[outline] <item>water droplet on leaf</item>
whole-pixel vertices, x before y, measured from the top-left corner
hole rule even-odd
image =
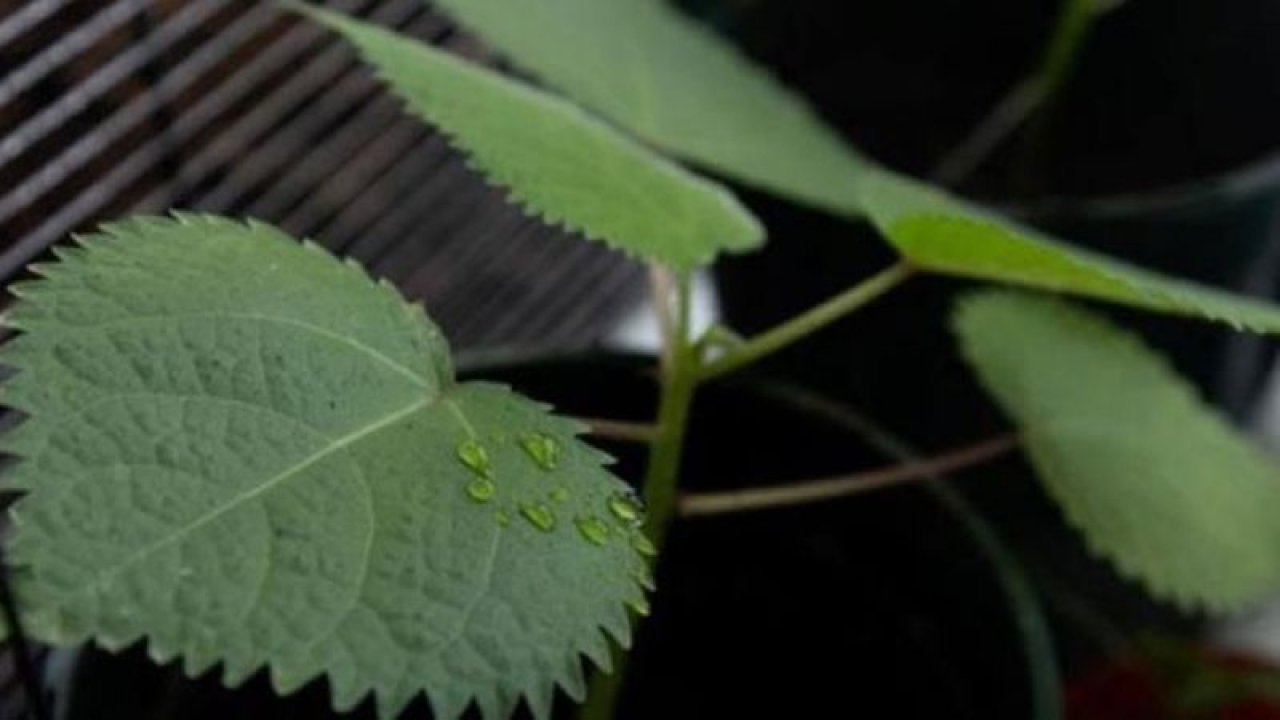
[[[458,458],[464,466],[474,473],[486,477],[492,476],[492,472],[489,457],[486,449],[474,439],[468,439],[459,444],[456,451]]]
[[[497,511],[494,516],[496,521],[500,527],[508,527],[510,523],[510,517],[508,513],[504,511]]]
[[[536,528],[545,532],[550,532],[555,526],[556,520],[553,512],[547,505],[538,503],[539,504],[524,504],[520,506],[520,513],[526,520]]]
[[[473,480],[467,484],[465,490],[469,498],[473,501],[479,503],[484,503],[492,500],[496,492],[496,486],[488,477],[480,477]]]
[[[606,544],[610,535],[610,529],[608,525],[596,517],[582,517],[577,520],[576,524],[581,535],[587,540],[593,544],[601,546]]]
[[[638,500],[628,494],[619,494],[611,498],[608,502],[609,510],[617,519],[632,525],[638,525],[641,521],[643,511]]]
[[[640,554],[647,557],[653,557],[658,554],[658,550],[651,540],[647,536],[642,533],[637,533],[634,537],[632,543],[634,549]]]
[[[559,461],[559,447],[555,440],[549,436],[541,433],[529,433],[520,442],[521,446],[540,468],[546,471],[555,469]]]
[[[566,502],[570,497],[570,491],[565,487],[561,486],[554,489],[548,494],[553,501],[560,503]]]

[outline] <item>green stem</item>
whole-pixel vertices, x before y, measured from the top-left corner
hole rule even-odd
[[[838,294],[805,312],[750,339],[703,367],[699,379],[706,380],[727,374],[753,363],[810,335],[886,293],[911,276],[915,271],[905,260],[899,262]]]
[[[677,495],[677,483],[690,410],[697,383],[697,358],[691,347],[684,347],[677,352],[670,381],[664,388],[659,414],[657,439],[652,447],[644,488],[644,499],[647,507],[649,532],[654,544],[661,548],[668,527],[675,514]]]
[[[655,298],[660,312],[669,313],[671,327],[664,337],[662,384],[655,438],[651,445],[643,492],[647,508],[648,533],[660,552],[677,509],[679,473],[694,394],[700,382],[749,364],[812,333],[890,290],[913,273],[911,267],[902,261],[792,320],[736,347],[707,367],[702,364],[702,346],[690,337],[691,281],[687,275],[679,277],[674,284],[675,302],[671,308],[662,272],[655,270]],[[612,674],[596,673],[590,678],[588,699],[579,712],[579,720],[611,720],[624,683],[627,656],[619,655]]]
[[[676,284],[676,300],[673,325],[665,351],[670,362],[664,364],[656,434],[651,446],[643,493],[647,508],[648,532],[655,546],[661,549],[670,523],[675,516],[678,478],[691,406],[699,378],[700,359],[697,346],[690,338],[691,284],[689,276],[681,276]],[[579,720],[609,720],[613,718],[624,680],[627,656],[619,654],[612,673],[597,672],[590,678],[588,699],[579,712]],[[665,308],[665,298],[658,297],[659,306]]]
[[[1097,0],[1064,0],[1039,69],[1036,75],[1046,106],[1061,91],[1075,66],[1082,46],[1095,20],[1103,14],[1104,5]]]
[[[946,154],[929,175],[931,182],[952,189],[961,187],[1005,141],[1022,127],[1034,114],[1042,99],[1040,85],[1034,76],[1020,82],[1002,98],[956,147]]]
[[[1080,52],[1096,19],[1116,5],[1098,0],[1062,0],[1062,5],[1040,63],[1032,78],[1038,105],[1033,113],[1014,166],[1015,177],[1021,185],[1029,187],[1042,160],[1048,133],[1052,124],[1054,107],[1076,66]]]

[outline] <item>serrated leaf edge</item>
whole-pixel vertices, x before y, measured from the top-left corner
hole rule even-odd
[[[322,671],[293,687],[287,686],[268,659],[235,676],[218,658],[203,667],[190,665],[189,656],[157,644],[148,632],[124,637],[104,631],[73,636],[54,628],[36,628],[40,638],[55,644],[70,644],[88,641],[112,653],[141,644],[151,660],[161,665],[179,663],[184,674],[194,679],[220,666],[219,681],[232,690],[265,670],[274,692],[287,696],[307,683],[324,678],[330,687],[330,702],[338,711],[347,711],[372,698],[379,707],[379,716],[392,717],[419,696],[425,698],[440,719],[458,718],[473,703],[487,719],[499,720],[507,715],[479,694],[470,694],[458,708],[446,703],[443,692],[432,691],[429,682],[400,707],[383,710],[375,689],[371,687],[348,702],[340,702],[335,685],[327,681],[328,673]],[[57,262],[45,264],[45,269],[55,275],[60,267],[72,268],[95,253],[110,253],[117,250],[118,243],[131,241],[132,228],[145,228],[149,223],[177,223],[183,226],[264,230],[271,241],[303,247],[307,251],[334,258],[326,249],[310,240],[297,241],[271,224],[252,219],[238,220],[212,215],[174,210],[167,215],[141,215],[101,225],[96,232],[71,236],[76,247],[62,249],[62,254],[75,258],[69,262],[56,252]],[[573,663],[580,669],[584,660],[604,672],[612,672],[611,640],[623,649],[629,648],[633,629],[627,609],[629,601],[649,595],[645,587],[633,579],[629,584],[633,597],[619,601],[607,616],[607,621],[589,630],[589,643],[571,650]],[[550,717],[550,700],[558,688],[571,695],[581,695],[585,680],[565,666],[541,677],[537,687],[501,688],[497,691],[513,694],[512,707],[523,700],[538,719]],[[355,273],[374,291],[392,294],[398,306],[439,333],[420,304],[407,302],[386,279],[375,279],[359,263],[348,258],[341,263],[347,272]],[[9,441],[26,421],[5,431],[0,448],[22,461],[26,455]],[[12,504],[5,513],[16,528],[25,524],[20,503]],[[575,421],[557,416],[577,439],[583,437],[587,428]],[[22,373],[22,359],[5,352],[0,364]],[[48,275],[23,283],[34,290],[58,281]],[[0,316],[0,326],[26,332],[7,312]],[[13,405],[8,394],[0,394],[0,405],[27,414],[29,409]],[[19,305],[38,306],[42,301],[36,292],[19,300]],[[612,457],[584,442],[594,459],[612,461]],[[449,364],[449,384],[442,384],[442,393],[446,393],[456,384]],[[550,413],[554,408],[550,404],[534,401],[539,410]],[[10,477],[21,462],[5,468],[0,476]],[[5,342],[4,351],[22,335]]]
[[[494,81],[525,98],[607,134],[625,151],[669,176],[688,183],[715,201],[743,224],[745,232],[742,238],[718,239],[717,246],[690,253],[683,260],[670,260],[672,265],[686,270],[711,263],[720,252],[740,253],[758,249],[767,236],[764,226],[728,189],[684,168],[660,154],[649,151],[633,138],[567,100],[540,91],[460,59],[435,47],[401,36],[400,37],[466,73],[483,73]],[[604,245],[636,261],[649,262],[655,258],[594,230],[575,223],[566,218],[542,209],[515,187],[505,184],[493,177],[493,172],[477,159],[469,143],[456,133],[437,123],[430,111],[417,107],[396,89],[395,82],[373,63],[367,63],[372,73],[398,100],[404,113],[429,125],[443,137],[449,147],[461,155],[466,166],[478,176],[486,186],[500,191],[507,203],[519,209],[523,215],[544,224]],[[288,0],[277,0],[282,7],[312,19],[345,38],[363,60],[366,55],[364,49],[346,37],[340,26],[352,20],[344,15]],[[381,27],[371,26],[383,32],[396,34]]]
[[[1115,553],[1100,542],[1088,531],[1085,513],[1076,499],[1060,490],[1059,484],[1038,476],[1041,484],[1051,496],[1070,527],[1075,531],[1092,555],[1106,563],[1118,576],[1185,611],[1223,615],[1237,612],[1249,606],[1258,597],[1210,598],[1173,585],[1164,577],[1152,577],[1128,557]],[[1064,317],[1101,329],[1152,359],[1166,374],[1172,388],[1185,400],[1196,405],[1216,424],[1230,428],[1230,424],[1217,409],[1203,402],[1195,388],[1180,374],[1165,355],[1154,350],[1131,332],[1119,331],[1090,313],[1076,311],[1066,299],[1018,290],[996,288],[969,292],[956,301],[952,311],[952,327],[956,327],[972,306],[1000,297],[1039,296],[1041,301],[1056,304],[1068,310]],[[1021,422],[1009,412],[1002,411],[1019,429],[1025,453],[1034,460],[1037,476],[1053,474],[1039,469],[1047,464],[1048,456],[1040,446],[1042,440],[1033,432],[1021,426]],[[976,367],[978,363],[970,346],[957,331],[957,343],[970,367]],[[994,398],[999,396],[983,375],[975,370],[974,375],[988,396]],[[1246,443],[1250,450],[1259,454],[1261,460],[1270,463],[1252,443]],[[1280,573],[1273,586],[1280,589]]]

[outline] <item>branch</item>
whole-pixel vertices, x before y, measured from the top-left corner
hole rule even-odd
[[[1080,54],[1097,20],[1124,4],[1124,0],[1063,0],[1043,56],[1032,77],[1038,97],[1035,113],[1029,117],[1013,166],[1015,181],[1020,179],[1025,187],[1029,187],[1044,153],[1049,131],[1054,119],[1054,109],[1078,62]]]
[[[932,182],[950,188],[961,186],[1002,143],[1030,121],[1034,121],[1036,113],[1059,93],[1068,78],[1093,21],[1123,5],[1127,0],[1067,0],[1057,21],[1044,55],[1035,71],[1018,83],[982,118],[961,143],[938,163],[929,176]]]
[[[732,513],[812,503],[859,494],[927,479],[982,463],[1003,455],[1018,445],[1018,438],[1011,434],[1005,434],[928,459],[914,460],[880,469],[798,483],[755,489],[684,495],[679,504],[681,514],[687,517]]]
[[[657,436],[657,428],[654,424],[619,420],[582,417],[577,417],[577,421],[586,425],[588,434],[592,436],[608,439],[639,443],[652,443]]]
[[[958,146],[944,157],[930,174],[930,179],[935,183],[951,189],[962,185],[1004,141],[1022,126],[1032,115],[1043,99],[1043,85],[1033,77],[1021,82],[1005,95]]]
[[[900,261],[797,316],[753,337],[703,366],[699,379],[708,380],[740,369],[792,344],[825,327],[885,294],[913,275],[915,271],[906,261]]]

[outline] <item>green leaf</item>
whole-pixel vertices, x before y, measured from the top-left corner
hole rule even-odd
[[[847,146],[793,94],[727,43],[674,9],[667,0],[524,0],[516,13],[507,0],[439,0],[438,4],[518,63],[567,95],[669,152],[786,196],[847,217],[865,214],[903,255],[922,269],[1077,294],[1157,311],[1204,317],[1259,331],[1280,332],[1280,311],[1269,305],[1161,275],[1064,244],[869,161]]]
[[[336,13],[292,4],[288,5],[344,35],[415,115],[443,130],[489,180],[510,190],[513,199],[546,221],[560,224],[633,254],[684,269],[710,262],[718,251],[742,251],[758,247],[764,239],[763,227],[726,189],[689,172],[563,100],[406,37]]]
[[[298,244],[271,227],[200,216],[132,219],[60,252],[61,262],[34,268],[44,278],[14,288],[21,299],[7,320],[23,333],[4,347],[4,361],[19,372],[5,384],[5,402],[29,417],[3,438],[3,449],[23,458],[5,484],[26,493],[11,512],[16,533],[9,551],[25,619],[33,636],[52,643],[95,641],[114,650],[147,638],[151,655],[161,662],[178,656],[193,676],[222,662],[224,682],[235,686],[264,665],[283,694],[325,673],[337,708],[351,708],[371,693],[387,719],[424,690],[441,718],[454,718],[474,699],[488,719],[507,716],[523,694],[537,717],[547,717],[556,683],[578,698],[583,694],[581,653],[608,664],[606,632],[625,645],[630,632],[626,606],[644,604],[645,562],[630,544],[640,529],[609,514],[626,487],[600,467],[609,459],[576,439],[580,427],[499,386],[455,382],[445,341],[421,312],[351,263],[340,263],[312,244]],[[589,542],[575,524],[593,519],[607,528],[604,543]]]
[[[1236,327],[1264,332],[1280,332],[1280,309],[1269,304],[1157,273],[1062,243],[911,179],[883,170],[867,175],[865,201],[873,221],[890,242],[907,260],[924,270],[1069,293],[1160,312],[1194,316],[1228,323]]]
[[[437,0],[443,8],[521,66],[576,101],[669,152],[733,178],[844,216],[862,215],[857,186],[866,161],[815,115],[805,102],[722,39],[673,8],[668,0],[521,0],[516,11],[509,0]]]
[[[1130,334],[1089,313],[1058,300],[1003,291],[985,291],[961,300],[954,323],[966,357],[990,392],[1021,429],[1026,452],[1046,487],[1096,552],[1112,560],[1124,575],[1142,580],[1152,592],[1187,607],[1227,610],[1262,598],[1280,587],[1280,471],[1201,400],[1164,360]]]

